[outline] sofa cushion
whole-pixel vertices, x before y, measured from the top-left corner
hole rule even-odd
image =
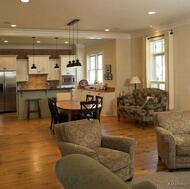
[[[190,156],[190,135],[186,134],[181,134],[177,135],[174,135],[174,136],[176,143],[176,151],[177,155],[181,155],[183,156],[187,155]]]
[[[130,155],[127,153],[119,151],[106,148],[98,147],[93,149],[96,153],[99,159],[99,162],[105,166],[106,167],[113,172],[117,171],[127,166],[125,165],[130,165]]]
[[[186,111],[184,112],[160,112],[157,114],[157,118],[160,126],[169,131],[173,134],[190,134],[190,111]]]
[[[62,137],[65,142],[68,142],[83,146],[90,148],[92,148],[97,147],[101,145],[101,138],[102,134],[101,133],[101,128],[100,124],[98,120],[89,120],[86,119],[82,120],[73,121],[65,123],[64,123],[60,130]]]

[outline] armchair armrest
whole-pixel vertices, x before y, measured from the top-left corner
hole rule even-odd
[[[71,154],[81,154],[86,155],[98,161],[99,161],[98,158],[98,157],[95,152],[94,150],[93,152],[93,150],[83,146],[71,143],[62,142],[58,142],[58,147],[61,152],[61,155],[64,156]]]
[[[175,139],[172,133],[171,133],[163,128],[159,127],[155,127],[156,137],[157,135],[157,140],[158,154],[164,162],[165,162],[169,169],[175,168],[176,149]]]
[[[101,143],[102,147],[104,147],[117,150],[129,153],[129,154],[133,154],[134,152],[135,147],[137,143],[135,140],[129,137],[115,136],[113,136],[104,135],[103,134]]]

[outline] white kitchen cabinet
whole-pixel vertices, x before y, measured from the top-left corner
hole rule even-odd
[[[49,72],[49,59],[50,55],[30,55],[28,56],[29,58],[29,62],[28,66],[29,74],[48,74]],[[31,69],[31,68],[34,63],[36,67],[36,69]]]
[[[101,113],[101,115],[105,116],[114,115],[115,113],[115,92],[99,92],[95,90],[95,91],[86,90],[80,89],[78,89],[77,92],[77,99],[81,101],[85,101],[86,99],[86,95],[89,94],[94,96],[94,100],[95,100],[95,96],[102,96],[103,98],[103,105]]]
[[[28,81],[28,60],[26,59],[18,59],[16,63],[16,78],[17,82],[23,82]]]
[[[16,59],[17,55],[8,55],[4,56],[6,55],[1,55],[0,58],[0,70],[16,70]]]
[[[60,65],[60,61],[56,59],[50,59],[49,61],[49,65],[47,66],[49,66],[48,70],[49,68],[49,74],[48,72],[47,79],[48,81],[55,80],[60,80]],[[59,68],[54,68],[56,64],[57,63],[59,67]]]
[[[61,62],[61,75],[76,75],[76,68],[66,68],[67,65],[69,60],[69,55],[62,55],[60,56]],[[70,58],[71,62],[73,60],[73,56],[71,54]]]

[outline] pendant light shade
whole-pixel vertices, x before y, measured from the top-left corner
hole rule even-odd
[[[67,68],[71,68],[72,67],[71,63],[72,65],[71,61],[69,61],[66,67]]]
[[[32,64],[31,69],[36,69],[38,68],[34,65],[36,64]],[[34,57],[33,58],[34,60]]]
[[[36,65],[35,67],[34,58],[34,43],[35,37],[31,37],[33,38],[33,63],[31,67],[31,69],[37,69]]]

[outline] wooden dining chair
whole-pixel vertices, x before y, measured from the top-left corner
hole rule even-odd
[[[59,112],[56,104],[56,99],[51,99],[51,103],[52,103],[53,110],[54,124],[65,122],[69,121],[68,120],[68,116],[67,113],[66,113],[62,111]]]
[[[54,120],[54,114],[53,110],[54,112],[53,108],[52,99],[50,98],[48,98],[48,106],[50,111],[51,117],[50,130],[52,130],[52,128]]]
[[[102,110],[103,104],[103,97],[102,96],[98,96],[98,94],[95,98],[95,100],[99,103],[97,104],[101,106],[98,106],[97,111],[97,118],[100,122],[100,115]]]
[[[85,118],[90,119],[97,119],[97,112],[98,102],[96,101],[81,101],[80,104],[81,108],[80,115],[80,119],[87,119]]]
[[[86,101],[93,101],[94,100],[94,96],[92,95],[87,94],[86,97]]]

